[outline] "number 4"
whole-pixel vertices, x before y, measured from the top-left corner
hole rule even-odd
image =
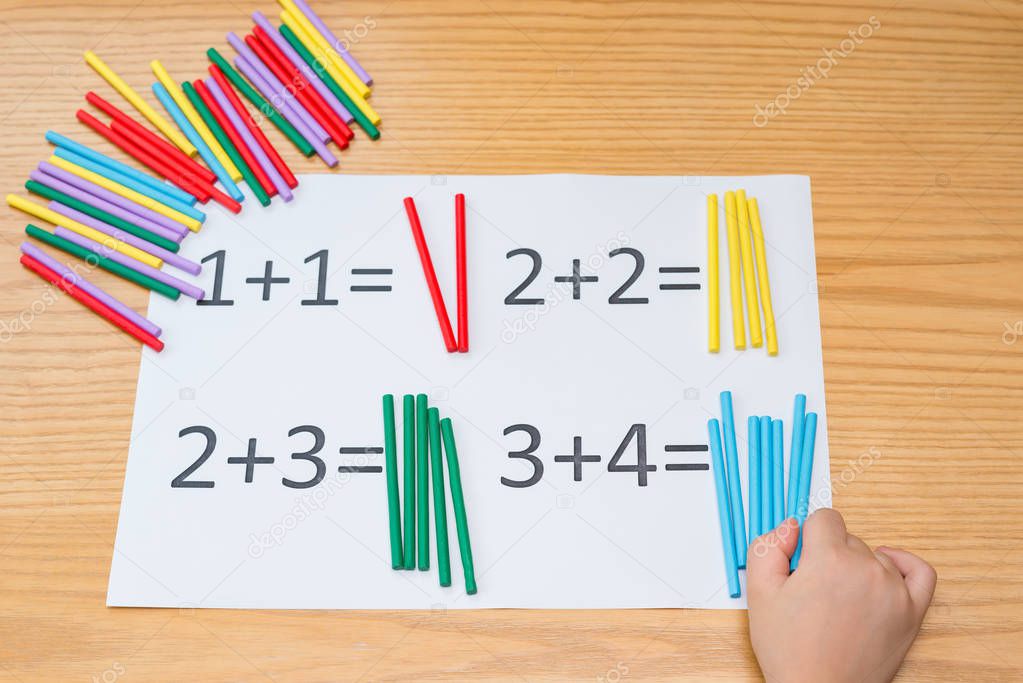
[[[632,424],[630,429],[621,442],[608,464],[608,472],[637,472],[638,486],[643,487],[647,486],[647,472],[656,471],[658,466],[647,464],[646,424]],[[619,465],[620,460],[630,445],[634,438],[637,442],[636,451],[636,465]]]

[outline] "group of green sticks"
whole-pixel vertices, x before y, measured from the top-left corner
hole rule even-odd
[[[451,420],[441,419],[437,408],[429,407],[426,394],[403,395],[403,451],[404,525],[402,525],[402,509],[399,486],[394,396],[386,393],[383,397],[384,440],[392,568],[426,571],[430,566],[429,500],[430,478],[432,482],[439,582],[444,588],[451,585],[442,445],[446,457],[453,509],[466,591],[470,596],[477,591],[457,450]]]

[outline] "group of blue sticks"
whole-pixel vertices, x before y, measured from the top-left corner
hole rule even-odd
[[[818,414],[806,411],[806,396],[800,393],[795,398],[789,459],[787,492],[784,483],[784,422],[765,416],[749,416],[747,421],[749,514],[748,519],[748,538],[744,513],[731,391],[725,391],[720,394],[721,422],[717,418],[708,420],[708,428],[723,549],[730,597],[737,598],[741,593],[738,570],[746,568],[748,548],[756,538],[778,527],[786,519],[794,517],[799,522],[800,535],[790,565],[792,572],[798,566],[802,545],[802,527],[808,513]]]

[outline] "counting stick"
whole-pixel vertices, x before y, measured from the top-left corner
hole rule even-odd
[[[466,589],[467,594],[472,595],[477,592],[470,538],[460,473],[458,455],[450,418],[444,418],[440,423],[448,469],[448,477],[451,489],[452,502],[456,523],[456,528]]]
[[[812,412],[807,414],[803,434],[802,458],[800,465],[800,476],[798,494],[797,512],[796,516],[799,523],[800,533],[796,549],[791,559],[790,570],[794,571],[797,567],[801,556],[802,542],[802,529],[808,514],[809,496],[811,484],[815,443],[815,437],[817,422],[817,414]]]
[[[467,272],[465,195],[460,193],[455,195],[456,241],[457,279],[457,301],[458,351],[462,353],[468,352],[469,347],[467,287]]]
[[[748,203],[748,208],[751,221],[759,286],[760,299],[763,307],[765,330],[767,341],[767,350],[770,356],[777,355],[778,351],[777,333],[768,272],[765,240],[756,198],[749,198]]]
[[[368,98],[371,92],[369,87],[359,78],[345,61],[341,59],[325,38],[314,26],[300,9],[290,0],[278,0],[284,14],[288,14],[297,25],[309,36],[316,47],[330,60],[331,66],[341,74],[345,82],[362,98]]]
[[[724,462],[722,456],[721,440],[718,419],[709,419],[708,424],[708,430],[711,452],[719,521],[729,594],[733,598],[739,597],[741,593],[739,581],[736,549],[733,531],[733,520],[730,515],[729,506],[730,492],[726,477]],[[735,480],[734,485],[738,488],[739,482]]]
[[[367,85],[372,85],[372,78],[359,63],[354,56],[350,54],[343,44],[315,12],[309,6],[304,0],[293,0],[294,4],[323,37],[330,47],[334,49],[353,71],[360,80]]]
[[[784,461],[783,438],[783,420],[772,420],[772,462],[773,466],[772,481],[772,528],[777,528],[784,520],[785,497],[784,492]]]
[[[806,396],[798,393],[795,397],[794,404],[790,452],[786,513],[786,518],[796,516],[797,512],[798,493],[804,426],[805,428],[805,416]]]
[[[87,292],[83,287],[88,284],[91,291],[105,294],[101,290],[75,275],[69,269],[66,274],[60,274],[24,253],[19,260],[23,265],[63,291],[80,303],[145,344],[160,352],[164,347],[163,342],[131,321],[95,296]]]
[[[729,190],[725,195],[726,232],[729,261],[730,299],[733,331],[734,349],[741,350],[746,348],[745,326],[742,309],[742,292],[738,226],[736,214],[735,194]]]
[[[177,188],[168,185],[160,180],[93,150],[53,131],[48,131],[45,136],[47,141],[57,146],[56,155],[74,162],[83,167],[98,173],[107,173],[95,167],[99,166],[119,174],[135,185],[118,178],[117,181],[158,201],[176,201],[195,211],[192,206],[196,200],[194,196]],[[198,220],[204,220],[204,216],[192,216]]]
[[[730,506],[730,516],[733,530],[735,553],[738,568],[745,568],[747,560],[747,532],[744,517],[742,492],[735,432],[732,396],[731,391],[723,391],[720,395],[724,440],[724,448],[727,471],[727,489]]]
[[[428,420],[431,472],[433,495],[439,583],[443,588],[451,585],[450,561],[449,552],[445,493],[441,443],[441,433],[439,413],[438,409],[430,407],[428,411]]]
[[[166,136],[173,143],[186,154],[190,156],[194,155],[197,151],[182,134],[143,100],[139,94],[124,81],[97,56],[91,50],[84,53],[85,61],[138,111]]]
[[[175,290],[175,294],[171,298],[178,299],[178,292],[197,300],[203,299],[205,294],[203,289],[168,274],[160,270],[126,257],[96,242],[58,226],[54,231],[54,235],[79,247],[86,249],[99,256],[131,269],[141,276],[149,278]]]
[[[242,176],[240,171],[187,98],[181,88],[170,76],[159,60],[154,60],[149,64],[154,74],[178,106],[193,128],[212,152],[218,161],[226,170],[233,181],[237,182]]]
[[[383,398],[383,414],[388,512],[392,569],[401,569],[404,565],[402,544],[400,499],[398,483],[394,398],[392,394],[385,394]]]
[[[425,394],[417,394],[416,399],[416,439],[417,529],[418,569],[424,571],[429,569],[430,534],[429,529],[429,450],[428,399]]]
[[[762,510],[761,495],[762,480],[760,470],[761,459],[760,454],[759,420],[758,416],[749,416],[747,424],[748,468],[749,508],[749,528],[750,544],[761,535],[761,514]]]
[[[457,351],[457,344],[451,326],[444,300],[439,285],[414,201],[411,197],[405,197],[404,204],[408,219],[429,291],[440,327],[446,350],[450,353]]]
[[[764,534],[773,529],[772,523],[773,515],[773,484],[772,480],[773,472],[772,434],[771,417],[761,416],[759,426],[760,450],[761,499],[760,534]]]
[[[712,193],[707,196],[707,237],[708,259],[707,273],[708,283],[708,352],[717,353],[720,349],[720,313],[719,276],[718,272],[719,264],[718,213],[717,195]]]
[[[416,445],[415,426],[415,410],[414,397],[410,394],[405,394],[403,398],[403,474],[404,484],[403,488],[404,498],[404,544],[403,549],[404,569],[415,569],[416,553],[416,475],[415,450]]]
[[[77,233],[90,238],[107,246],[125,255],[155,267],[160,267],[164,261],[138,248],[70,218],[61,215],[49,208],[45,207],[12,194],[6,196],[7,203],[12,207],[47,222],[65,227]]]
[[[32,224],[28,224],[25,231],[29,236],[85,261],[95,265],[124,279],[161,294],[173,300],[177,300],[181,296],[179,291],[136,270],[129,263],[145,268],[150,268],[113,250],[106,249],[100,245],[77,234],[59,227],[52,234]],[[75,240],[96,244],[103,253],[80,246]],[[159,337],[159,327],[149,331]],[[115,260],[114,256],[127,262],[122,264],[119,260]],[[162,272],[154,268],[155,272]]]
[[[742,263],[742,269],[750,331],[750,338],[752,347],[760,347],[763,343],[759,307],[757,299],[756,276],[754,269],[754,260],[749,225],[748,209],[744,190],[739,189],[735,194],[737,225],[739,233],[739,244]]]

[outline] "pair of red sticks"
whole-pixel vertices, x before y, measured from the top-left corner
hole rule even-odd
[[[456,251],[456,278],[458,339],[456,340],[451,326],[443,296],[440,289],[414,200],[410,197],[404,198],[404,204],[429,291],[438,320],[446,349],[450,353],[458,352],[463,353],[468,352],[467,266],[466,259],[466,240],[465,195],[460,193],[455,195]]]

